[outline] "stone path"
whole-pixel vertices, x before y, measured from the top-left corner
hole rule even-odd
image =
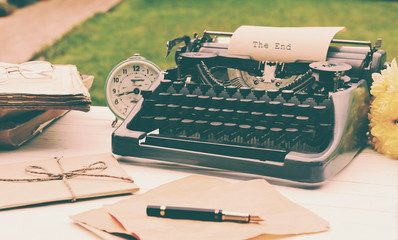
[[[122,0],[43,0],[27,7],[19,9],[7,17],[0,17],[0,62],[19,63],[29,60],[35,52],[39,51],[44,46],[52,43],[56,40],[60,38],[75,25],[85,20],[99,12],[106,12]]]

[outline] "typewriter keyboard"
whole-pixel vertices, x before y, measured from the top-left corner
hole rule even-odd
[[[309,94],[303,91],[295,93],[291,90],[265,90],[216,85],[214,86],[166,80],[162,80],[156,90],[141,90],[144,100],[140,111],[137,115],[136,121],[131,122],[128,129],[142,131],[171,139],[186,139],[204,142],[254,147],[259,148],[308,153],[322,152],[328,145],[333,135],[334,114],[332,100],[325,94]]]

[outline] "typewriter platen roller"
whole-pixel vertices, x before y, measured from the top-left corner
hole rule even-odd
[[[196,33],[193,39],[187,36],[168,41],[168,54],[175,45],[185,43],[176,50],[176,67],[164,71],[149,89],[141,92],[143,97],[132,110],[121,126],[112,134],[112,152],[119,157],[139,157],[235,171],[260,175],[303,183],[319,183],[334,175],[347,165],[366,144],[367,118],[369,103],[369,87],[371,83],[371,74],[382,70],[386,57],[385,51],[378,49],[380,42],[372,46],[370,42],[339,40],[332,40],[333,46],[328,47],[325,61],[306,61],[284,62],[261,60],[256,60],[249,56],[227,54],[232,33],[205,31],[201,38]]]

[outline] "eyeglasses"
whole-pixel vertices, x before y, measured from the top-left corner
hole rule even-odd
[[[18,65],[10,66],[4,67],[6,66],[0,66],[0,81],[2,80],[6,80],[10,74],[14,73],[18,73],[23,77],[29,79],[37,79],[48,78],[52,76],[52,72],[54,71],[55,67],[55,66],[50,63],[46,61],[29,61],[31,62],[26,62]]]

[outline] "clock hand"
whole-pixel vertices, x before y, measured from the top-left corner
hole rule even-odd
[[[132,93],[136,93],[136,90],[132,90],[134,91],[129,91],[118,94],[116,95],[119,96],[127,95]]]
[[[131,83],[132,82],[145,81],[145,79],[131,79]]]

